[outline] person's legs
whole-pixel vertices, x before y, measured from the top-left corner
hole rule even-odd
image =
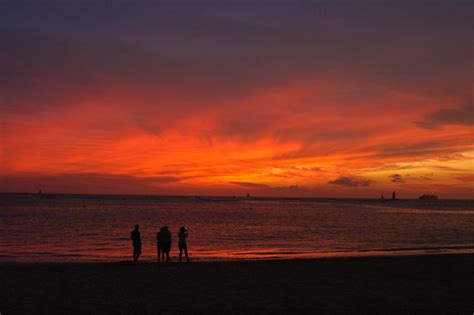
[[[179,246],[179,262],[182,262],[182,256],[183,248],[180,244]]]
[[[160,258],[161,250],[159,246],[157,246],[157,258],[158,262],[160,262]]]
[[[135,261],[138,261],[139,259],[140,253],[141,255],[141,250],[139,249],[137,249],[135,255]]]
[[[188,262],[189,262],[189,258],[188,254],[187,245],[186,246],[185,244],[184,249],[186,260]]]

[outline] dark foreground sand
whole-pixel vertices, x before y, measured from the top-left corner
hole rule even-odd
[[[199,313],[345,313],[349,314],[362,313],[421,313],[425,314],[446,313],[474,314],[474,254],[353,258],[286,261],[261,261],[214,263],[168,264],[144,263],[38,264],[0,265],[0,311],[1,315],[32,313],[162,313],[194,312]]]

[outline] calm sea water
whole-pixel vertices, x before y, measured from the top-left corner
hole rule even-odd
[[[450,200],[429,201],[409,200],[390,201],[341,199],[337,200],[322,199],[302,200],[204,198],[69,195],[0,195],[0,262],[113,261],[131,260],[130,233],[136,223],[140,225],[143,247],[143,260],[154,260],[156,256],[155,234],[161,226],[168,225],[173,233],[172,257],[177,255],[177,233],[180,225],[189,228],[188,246],[191,258],[195,260],[302,258],[329,256],[337,256],[449,252],[474,252],[474,201]]]

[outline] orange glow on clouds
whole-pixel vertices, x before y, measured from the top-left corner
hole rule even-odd
[[[323,1],[297,6],[287,4],[273,5],[209,5],[195,6],[147,3],[132,9],[118,4],[104,7],[100,2],[89,2],[83,19],[77,12],[85,7],[12,3],[6,7],[0,20],[0,38],[5,56],[0,62],[0,192],[37,192],[153,194],[234,195],[333,197],[376,197],[396,190],[401,198],[436,192],[441,198],[473,198],[474,114],[472,87],[472,17],[461,3],[415,4],[362,2],[357,5]]]
[[[471,191],[469,178],[473,175],[473,157],[472,126],[444,126],[434,129],[421,128],[415,122],[422,112],[437,109],[432,100],[422,110],[404,113],[402,109],[410,107],[409,100],[399,96],[384,95],[374,103],[405,104],[385,106],[393,109],[383,116],[373,103],[358,104],[356,110],[327,105],[322,108],[305,107],[304,102],[318,102],[318,94],[330,99],[332,93],[338,93],[337,88],[322,90],[306,83],[299,86],[283,87],[234,101],[230,99],[225,105],[209,105],[198,111],[176,114],[168,107],[169,112],[160,112],[160,104],[156,103],[152,114],[138,119],[132,105],[138,101],[129,96],[112,100],[108,96],[104,97],[112,106],[102,105],[100,98],[91,104],[76,104],[67,108],[35,117],[17,119],[13,118],[3,122],[2,176],[13,178],[19,175],[32,177],[34,183],[24,190],[47,189],[49,184],[40,182],[44,176],[56,176],[66,184],[51,187],[66,192],[91,192],[85,183],[76,183],[73,175],[93,176],[91,180],[105,183],[97,188],[97,192],[127,193],[123,186],[116,191],[108,182],[125,178],[145,193],[222,194],[239,194],[249,191],[258,195],[335,196],[378,196],[378,192],[403,191],[409,196],[433,191],[456,197],[468,197]],[[331,183],[341,177],[351,178],[352,182]],[[418,106],[423,103],[422,98],[413,98],[412,102]],[[173,99],[164,100],[159,102],[179,102]],[[8,185],[1,187],[8,192]]]

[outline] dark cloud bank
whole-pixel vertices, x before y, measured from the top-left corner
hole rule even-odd
[[[393,174],[388,177],[391,178],[391,182],[400,183],[404,183],[405,181],[402,176],[403,175],[397,174]]]
[[[369,187],[372,182],[373,181],[362,179],[358,179],[350,177],[344,176],[342,176],[328,183],[341,186],[352,187]]]
[[[239,182],[233,181],[228,183],[236,185],[243,187],[250,188],[268,188],[271,187],[265,184],[254,183],[246,182]]]
[[[474,104],[468,103],[462,105],[457,108],[441,108],[426,114],[422,120],[417,122],[416,123],[420,126],[427,129],[433,129],[445,125],[455,125],[474,126]]]

